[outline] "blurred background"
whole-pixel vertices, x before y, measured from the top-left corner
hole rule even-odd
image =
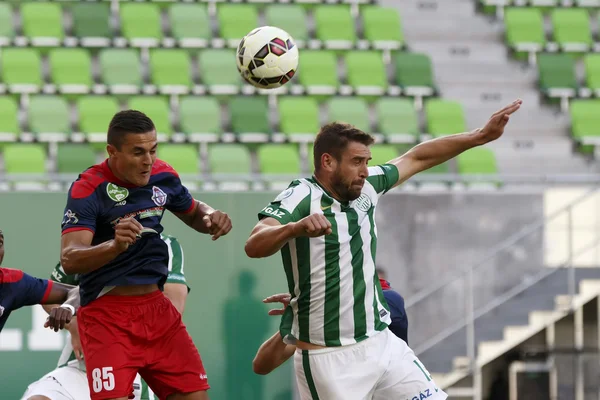
[[[0,226],[6,237],[5,267],[18,268],[37,276],[48,277],[59,257],[60,226],[68,187],[80,171],[105,158],[106,129],[111,116],[120,109],[137,108],[154,119],[161,141],[159,157],[172,164],[197,198],[229,213],[235,225],[232,234],[216,242],[195,234],[170,215],[164,217],[165,232],[178,237],[185,251],[185,271],[191,290],[184,318],[206,365],[213,400],[290,400],[296,398],[292,366],[290,361],[266,377],[252,374],[251,361],[260,344],[276,331],[279,318],[268,316],[262,298],[287,288],[279,256],[258,260],[247,259],[242,248],[260,210],[293,178],[311,173],[311,142],[320,125],[334,120],[348,122],[376,135],[372,164],[385,162],[425,139],[480,128],[493,112],[518,97],[525,101],[499,141],[468,152],[409,181],[382,198],[377,216],[379,237],[378,263],[393,287],[405,297],[409,322],[409,344],[451,399],[497,400],[600,399],[600,207],[598,146],[600,138],[599,0],[267,0],[41,1],[0,1]],[[44,311],[36,306],[15,312],[0,336],[0,399],[19,399],[27,385],[53,369],[67,337],[43,330]],[[261,25],[273,25],[290,32],[300,47],[300,69],[290,84],[273,91],[262,91],[244,84],[235,67],[235,49],[243,35]]]

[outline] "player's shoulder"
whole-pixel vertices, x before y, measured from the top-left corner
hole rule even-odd
[[[24,273],[22,270],[7,268],[0,267],[0,284],[9,283],[13,283],[18,282],[23,279]]]
[[[280,202],[287,199],[297,200],[301,200],[310,195],[312,191],[312,186],[308,180],[303,178],[301,179],[297,179],[291,182],[285,190],[278,195],[274,201],[276,202]]]
[[[107,177],[104,173],[104,169],[102,164],[97,164],[83,171],[72,185],[70,191],[70,197],[77,199],[81,199],[86,198],[92,195],[98,187],[107,181]]]
[[[179,175],[173,167],[169,164],[163,160],[157,159],[156,160],[153,165],[151,173],[151,176],[161,175],[162,174],[166,174],[166,176],[172,176],[177,178],[180,176]]]

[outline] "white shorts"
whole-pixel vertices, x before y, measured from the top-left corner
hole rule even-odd
[[[315,350],[297,350],[294,356],[294,362],[299,391],[302,400],[387,400],[391,399],[412,400],[444,400],[448,395],[436,386],[429,373],[404,341],[386,329],[376,335],[353,345]]]
[[[76,367],[67,366],[55,369],[30,385],[27,389],[21,400],[26,400],[35,395],[44,396],[52,400],[90,400],[90,394],[87,377],[86,373]],[[141,386],[141,378],[139,374],[135,377],[134,386],[134,400],[140,400],[142,391]],[[154,396],[150,391],[149,398],[154,399]]]

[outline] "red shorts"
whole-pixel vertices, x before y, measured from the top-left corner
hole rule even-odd
[[[209,390],[207,378],[199,353],[187,331],[180,314],[170,301],[160,290],[143,296],[117,296],[105,295],[78,310],[78,324],[86,365],[88,382],[92,400],[110,399],[125,397],[133,398],[133,382],[138,372],[160,399],[166,399],[170,394],[203,391]]]

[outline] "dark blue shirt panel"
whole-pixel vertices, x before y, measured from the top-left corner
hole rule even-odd
[[[25,306],[40,304],[48,294],[49,285],[48,280],[36,278],[29,275],[18,270],[12,270],[0,268],[0,331],[2,330],[11,312]]]
[[[388,327],[394,334],[403,340],[408,344],[408,320],[403,297],[397,292],[391,289],[382,291],[390,309],[392,323]]]

